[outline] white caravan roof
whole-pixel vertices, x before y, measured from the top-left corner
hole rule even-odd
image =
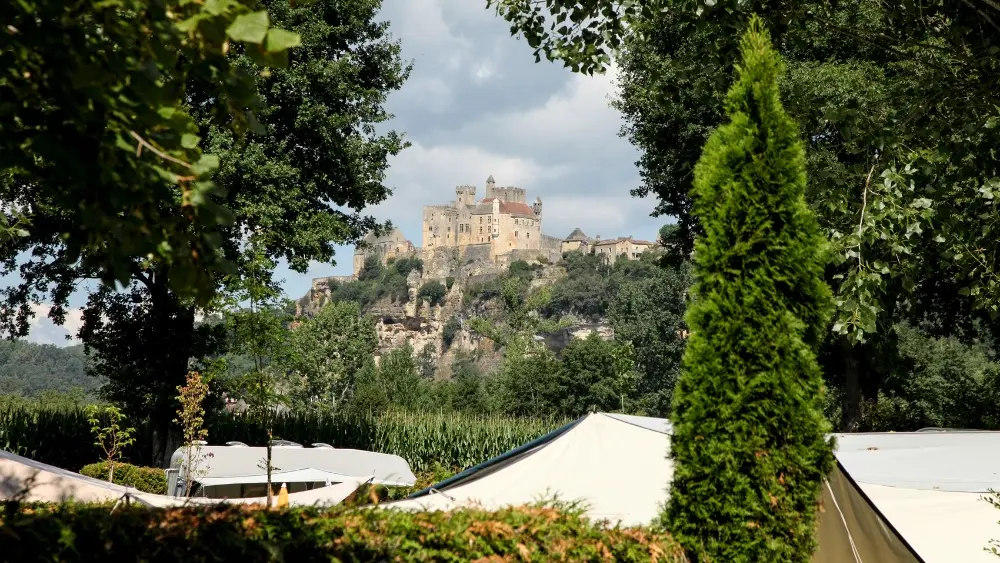
[[[411,486],[417,481],[406,460],[396,455],[349,449],[337,449],[328,447],[274,446],[272,450],[272,462],[273,472],[296,472],[312,470],[316,479],[307,479],[321,482],[326,480],[337,481],[357,480],[362,482],[371,479],[373,483],[391,486]],[[255,483],[254,479],[267,473],[263,468],[266,457],[266,447],[226,446],[209,446],[196,446],[199,455],[204,456],[198,465],[199,482],[205,485],[210,481],[212,485]],[[182,446],[171,457],[170,468],[181,469],[186,451]]]

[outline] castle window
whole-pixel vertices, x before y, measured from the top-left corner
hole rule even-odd
[[[450,225],[447,229],[447,230],[450,234],[451,231],[451,229]]]
[[[479,218],[479,223],[482,224],[483,222],[483,218],[481,215]]]
[[[519,224],[518,222],[519,220],[515,218],[515,225]]]
[[[530,238],[530,233],[529,231],[526,235],[527,238]]]
[[[519,232],[515,231],[515,237],[518,237],[518,233]]]
[[[481,234],[483,233],[483,229],[481,226],[479,229],[479,233]]]

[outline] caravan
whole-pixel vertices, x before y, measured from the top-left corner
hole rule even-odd
[[[350,449],[338,449],[323,443],[317,443],[307,448],[298,443],[275,440],[272,444],[272,491],[275,495],[283,482],[290,494],[308,491],[343,482],[365,482],[392,487],[412,486],[417,481],[405,459],[395,455]],[[249,447],[241,442],[230,442],[223,446],[196,444],[193,475],[187,476],[185,462],[188,448],[182,447],[173,452],[167,471],[168,496],[179,497],[185,495],[187,479],[194,481],[191,496],[221,499],[265,497],[267,493],[266,447]]]

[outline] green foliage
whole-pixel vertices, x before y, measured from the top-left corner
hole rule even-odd
[[[455,282],[455,278],[449,275],[446,279],[446,289],[450,291],[452,288]]]
[[[418,298],[426,300],[431,306],[442,305],[447,292],[445,285],[436,280],[432,280],[423,284],[418,291]]]
[[[754,12],[766,20],[789,67],[780,87],[787,110],[802,127],[802,138],[807,142],[808,198],[835,250],[827,275],[835,288],[838,310],[824,364],[829,380],[853,391],[844,395],[842,429],[858,429],[862,403],[877,400],[883,382],[880,372],[869,364],[876,351],[893,356],[893,325],[901,320],[917,324],[926,310],[955,311],[986,320],[997,311],[997,249],[995,178],[1000,176],[994,142],[1000,96],[1000,57],[969,55],[990,52],[1000,44],[998,27],[982,23],[1000,16],[996,4],[907,0],[896,2],[825,2],[810,0],[783,2],[720,0],[700,13],[684,9],[686,0],[663,1],[668,8],[632,21],[619,66],[622,90],[616,106],[628,121],[622,132],[641,150],[639,165],[643,183],[633,194],[658,197],[657,213],[678,218],[680,251],[687,254],[699,230],[691,213],[691,172],[707,136],[724,120],[721,97],[732,75],[738,35]]]
[[[137,466],[125,463],[116,463],[114,466],[113,483],[134,488],[143,492],[165,495],[167,491],[167,482],[164,470],[159,468]],[[82,467],[79,472],[83,475],[102,480],[109,480],[109,464],[103,461]]]
[[[551,288],[551,299],[546,308],[545,313],[551,315],[557,313],[577,316],[590,320],[597,320],[606,316],[611,289],[612,268],[606,265],[599,255],[571,252],[566,255],[563,263],[567,273],[566,277],[559,279]]]
[[[670,454],[675,470],[663,521],[689,553],[719,561],[748,562],[807,562],[812,559],[820,484],[832,465],[831,444],[826,441],[827,424],[821,415],[823,379],[815,356],[832,308],[830,289],[823,283],[824,241],[816,219],[805,203],[805,153],[795,125],[782,108],[777,85],[782,62],[760,20],[754,20],[741,40],[742,61],[737,67],[737,80],[727,95],[725,110],[730,120],[712,134],[695,169],[694,211],[705,234],[696,243],[694,298],[687,314],[691,332],[675,394]]]
[[[277,553],[293,561],[363,561],[518,560],[534,562],[551,562],[554,552],[567,561],[599,561],[681,563],[687,560],[672,538],[665,533],[636,528],[616,528],[591,522],[579,508],[558,502],[490,511],[468,509],[450,512],[414,512],[395,510],[344,509],[323,512],[314,508],[271,511],[240,507],[156,510],[129,508],[110,511],[105,507],[58,505],[39,510],[8,510],[0,523],[0,540],[12,561],[25,561],[41,559],[73,562],[85,560],[96,552],[117,560],[194,561],[220,560],[271,561]]]
[[[529,264],[523,260],[517,260],[510,263],[506,275],[509,277],[516,278],[525,281],[529,281],[535,278],[538,271],[542,268],[541,264]]]
[[[378,346],[378,339],[373,318],[363,315],[357,302],[332,302],[326,303],[314,317],[303,320],[301,324],[289,333],[284,368],[293,406],[302,409],[334,410],[341,407],[353,390],[359,373],[372,358]]]
[[[121,457],[124,449],[132,445],[134,440],[135,427],[123,427],[122,423],[126,417],[116,406],[107,406],[100,408],[94,405],[90,405],[85,408],[87,420],[91,427],[91,432],[94,438],[94,444],[102,451],[103,457],[107,464],[109,473],[108,480],[113,481],[115,464]],[[107,425],[102,425],[106,419]]]
[[[368,256],[357,280],[346,282],[331,283],[331,300],[336,301],[351,301],[357,303],[364,309],[383,299],[388,299],[395,303],[406,303],[410,297],[406,279],[410,271],[422,269],[422,261],[417,258],[396,260],[383,266],[377,256]]]
[[[687,326],[684,317],[687,306],[687,291],[691,284],[690,266],[686,263],[676,266],[664,266],[650,269],[648,275],[625,280],[619,284],[609,306],[608,319],[618,341],[631,343],[634,350],[635,368],[640,376],[637,382],[635,411],[663,417],[669,415],[673,392],[680,370],[680,362],[684,351]]]
[[[896,356],[889,366],[879,401],[866,402],[859,430],[865,431],[913,431],[929,427],[973,429],[992,429],[1000,426],[1000,419],[997,405],[1000,400],[1000,366],[991,347],[984,343],[967,344],[954,337],[933,337],[918,329],[907,325],[898,325],[893,329],[898,340]]]
[[[215,290],[215,277],[229,265],[221,260],[220,232],[232,222],[232,209],[226,208],[213,176],[219,164],[219,153],[204,151],[203,134],[189,108],[190,83],[204,81],[213,123],[239,136],[256,124],[259,105],[252,75],[226,55],[230,50],[242,52],[260,63],[281,66],[287,59],[287,49],[298,45],[298,35],[272,27],[266,11],[252,12],[253,5],[236,0],[222,0],[208,4],[171,0],[155,5],[135,0],[117,0],[70,5],[59,1],[35,0],[7,5],[3,11],[4,32],[0,39],[0,99],[0,129],[5,132],[0,152],[0,199],[9,204],[0,223],[0,249],[5,261],[38,244],[45,249],[34,257],[58,256],[57,264],[36,263],[31,273],[47,279],[49,270],[79,262],[107,284],[130,282],[137,259],[168,265],[173,273],[170,286],[174,291],[206,302]],[[6,310],[3,319],[24,333],[27,318]]]
[[[630,389],[623,387],[619,377],[626,374],[619,371],[621,366],[616,361],[616,355],[620,346],[613,342],[604,340],[596,333],[591,333],[587,338],[574,340],[562,351],[557,376],[562,387],[573,392],[563,394],[559,403],[559,413],[569,417],[579,417],[591,412],[606,412],[623,411],[624,394],[628,394],[629,404],[635,399]],[[629,357],[625,370],[631,370],[634,363]]]
[[[207,441],[208,432],[204,425],[205,411],[204,402],[209,392],[208,382],[196,370],[188,373],[186,385],[177,387],[180,406],[177,412],[177,418],[173,421],[181,426],[183,439],[184,455],[180,468],[185,478],[185,489],[184,496],[190,496],[192,488],[196,478],[203,475],[205,456],[200,453],[200,446],[195,443]]]
[[[132,56],[136,49],[156,51],[136,62],[136,72],[151,72],[150,76],[107,70],[114,92],[123,84],[123,116],[156,114],[161,105],[130,99],[132,85],[153,86],[184,101],[207,151],[218,156],[218,168],[208,176],[222,189],[216,196],[204,195],[199,178],[187,196],[207,200],[200,208],[184,202],[178,187],[164,178],[156,185],[115,174],[109,163],[132,164],[136,139],[127,147],[114,145],[104,104],[95,103],[85,124],[74,122],[73,108],[33,104],[45,122],[84,128],[67,139],[74,161],[57,166],[40,158],[39,165],[77,177],[93,195],[74,194],[72,185],[52,184],[64,196],[55,201],[34,189],[28,180],[8,182],[6,160],[1,167],[3,188],[18,195],[0,199],[33,211],[42,230],[15,244],[0,245],[1,274],[17,271],[23,282],[5,291],[0,320],[3,332],[18,335],[27,331],[31,302],[53,302],[50,318],[61,324],[69,298],[80,280],[96,276],[97,258],[124,252],[125,291],[106,284],[90,295],[80,336],[95,360],[94,372],[109,379],[105,397],[119,403],[132,415],[151,413],[159,420],[158,435],[166,438],[174,410],[174,388],[182,383],[191,360],[219,354],[220,336],[195,325],[195,301],[173,289],[192,285],[191,270],[148,259],[169,251],[200,262],[217,256],[235,266],[225,273],[240,278],[252,256],[244,255],[246,239],[253,235],[268,261],[286,260],[292,268],[303,272],[311,261],[331,262],[336,245],[355,243],[377,224],[363,213],[366,207],[384,200],[389,191],[383,184],[388,158],[405,148],[400,135],[383,126],[390,117],[383,107],[387,94],[401,86],[410,71],[400,58],[400,45],[388,34],[388,23],[377,22],[378,0],[319,0],[295,3],[266,0],[270,21],[300,33],[301,43],[282,69],[265,69],[255,49],[233,43],[227,57],[220,53],[226,27],[216,16],[177,36],[184,49],[173,41],[159,42],[144,22],[115,12],[121,2],[104,3],[108,19],[127,33],[120,45],[103,43],[90,20],[66,17],[62,3],[45,33],[30,33],[33,42],[69,36],[97,41],[106,52],[73,52],[106,69],[102,56]],[[95,218],[114,217],[125,236],[108,244],[96,237],[82,257],[61,239],[62,232],[102,233],[89,218],[73,219],[93,206]],[[48,87],[62,88],[75,103],[79,85],[73,76],[102,77],[81,66],[55,64],[39,67],[73,75],[53,78]],[[160,12],[169,6],[177,16],[235,6],[231,0],[205,3],[172,2],[149,9],[170,26],[178,25]],[[232,224],[221,230],[208,228],[197,211],[210,204],[230,210]],[[156,143],[185,142],[172,121],[152,134],[142,126],[134,130]],[[260,36],[260,16],[232,28],[239,36]],[[253,135],[237,135],[226,125],[252,115]],[[171,247],[144,249],[175,230],[186,237]],[[202,57],[203,49],[219,45],[220,69]],[[289,45],[288,34],[264,35],[264,45]],[[201,24],[218,31],[218,41],[203,45]],[[261,98],[262,105],[228,95],[230,89]],[[167,71],[153,66],[162,56],[178,57]],[[51,42],[62,62],[69,42]],[[196,282],[211,274],[210,268],[195,268]],[[95,154],[107,139],[115,153]],[[223,283],[216,275],[207,289],[216,292]],[[142,161],[157,162],[151,151],[143,148]],[[225,22],[249,10],[222,13]],[[118,197],[132,193],[143,198],[135,202]],[[235,119],[216,108],[234,108]],[[7,140],[16,144],[25,140],[19,133]],[[85,95],[77,109],[91,107]],[[213,245],[187,244],[205,238]],[[236,80],[237,68],[247,80]],[[199,72],[186,72],[192,64]]]
[[[404,347],[392,350],[381,357],[378,369],[378,384],[385,391],[387,405],[411,410],[417,407],[422,394],[422,389],[424,382],[421,377],[412,347],[407,343]]]
[[[454,341],[454,339],[461,327],[460,321],[455,317],[450,317],[444,325],[442,329],[442,341],[445,351],[451,346]]]
[[[86,371],[87,359],[82,345],[59,347],[51,345],[43,345],[17,340],[0,340],[0,394],[36,397],[48,390],[68,390],[77,389],[81,396],[94,396],[102,383],[100,379],[87,376]]]
[[[420,375],[424,380],[430,380],[434,378],[436,370],[436,359],[438,350],[435,343],[429,341],[421,350],[416,358]]]
[[[574,72],[590,74],[603,72],[611,63],[611,57],[620,49],[629,21],[642,17],[649,18],[666,5],[662,0],[611,0],[580,2],[565,0],[547,0],[536,2],[501,0],[486,0],[487,7],[495,7],[499,15],[511,24],[510,31],[513,36],[523,36],[533,50],[536,62],[540,62],[542,56],[551,61],[559,61]],[[692,8],[707,0],[685,0],[677,3]]]
[[[553,332],[565,327],[569,323],[559,318],[544,318],[540,313],[550,302],[550,287],[541,287],[532,291],[524,279],[516,277],[505,277],[500,280],[498,300],[500,310],[493,318],[481,317],[472,317],[468,323],[469,327],[476,332],[491,339],[502,346],[519,345],[526,350],[535,335]]]
[[[392,266],[401,276],[406,277],[413,271],[423,272],[423,262],[420,258],[414,257],[404,257],[393,261]]]

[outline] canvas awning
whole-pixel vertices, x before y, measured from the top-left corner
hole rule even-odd
[[[328,481],[332,483],[338,483],[350,481],[357,481],[358,478],[312,468],[306,468],[292,471],[278,471],[272,472],[271,481],[276,484],[285,483],[314,482],[322,483]],[[195,481],[206,487],[211,486],[242,484],[267,484],[267,473],[258,473],[249,475],[220,476],[196,478]]]
[[[350,480],[333,485],[295,493],[290,493],[288,497],[290,506],[308,506],[329,507],[338,505],[346,499],[358,489],[362,483],[355,480]],[[135,492],[130,492],[125,496],[130,500],[149,506],[161,508],[198,505],[237,504],[266,504],[266,497],[215,499],[196,497],[186,498]]]

